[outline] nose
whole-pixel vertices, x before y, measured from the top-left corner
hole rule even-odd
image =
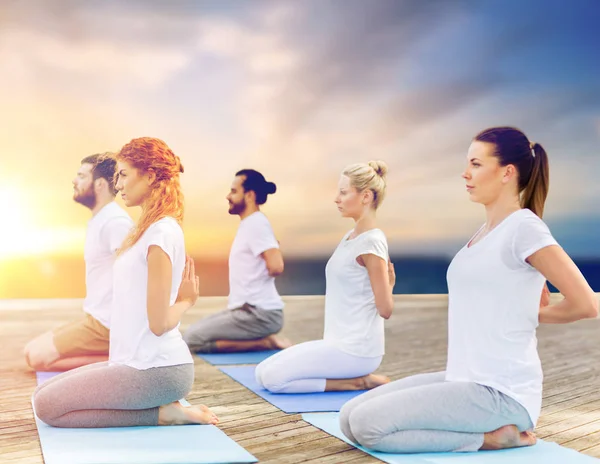
[[[467,169],[462,173],[461,177],[466,180],[470,178],[470,173],[468,169]]]

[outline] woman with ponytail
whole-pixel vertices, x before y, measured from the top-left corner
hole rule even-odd
[[[132,140],[117,155],[117,189],[128,207],[141,206],[142,212],[139,221],[118,252],[113,271],[113,304],[108,362],[93,364],[61,374],[39,386],[33,395],[34,408],[39,418],[48,425],[59,427],[112,427],[196,424],[216,424],[218,418],[204,405],[185,408],[177,401],[190,392],[194,378],[194,366],[192,357],[178,329],[181,317],[186,310],[193,306],[198,297],[198,281],[191,258],[186,257],[182,224],[184,206],[179,177],[184,170],[179,158],[159,139],[145,137]]]
[[[533,431],[541,411],[543,374],[537,350],[536,329],[539,323],[565,323],[598,316],[598,299],[574,263],[554,239],[542,219],[549,183],[548,157],[540,144],[530,142],[522,132],[509,126],[486,129],[475,137],[468,151],[466,168],[463,174],[470,200],[486,206],[486,222],[458,253],[450,264],[447,275],[449,292],[448,325],[448,355],[446,371],[412,376],[387,384],[347,402],[340,412],[340,426],[348,438],[370,449],[391,453],[458,452],[531,446],[537,441]],[[548,293],[544,292],[546,278],[565,296],[560,303],[549,305]]]
[[[372,161],[367,164],[362,163],[349,166],[342,172],[335,202],[342,217],[353,218],[356,226],[345,235],[328,262],[326,268],[325,325],[323,339],[299,344],[288,348],[270,357],[256,367],[256,380],[264,388],[274,393],[298,393],[370,389],[390,381],[386,377],[372,374],[380,366],[384,353],[384,320],[391,316],[393,308],[392,292],[395,281],[393,266],[389,260],[387,241],[383,232],[376,226],[376,211],[383,201],[385,193],[387,166],[381,161]]]

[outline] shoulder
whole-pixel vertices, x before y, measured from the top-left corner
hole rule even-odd
[[[101,234],[126,233],[135,225],[131,218],[122,208],[115,204],[112,205],[108,205],[109,209],[101,224]]]
[[[387,246],[387,239],[384,232],[380,229],[372,229],[365,233],[363,239],[368,242],[373,243],[379,243],[384,245]]]
[[[255,224],[268,225],[270,226],[270,222],[266,215],[259,211],[255,213],[248,217],[248,219],[252,220],[250,222]]]
[[[513,224],[513,229],[517,231],[537,230],[541,230],[545,231],[549,230],[547,224],[538,216],[529,209],[523,209],[515,213]]]
[[[261,212],[256,212],[246,218],[245,223],[246,221],[246,226],[254,229],[258,228],[259,229],[272,229],[269,219]]]
[[[164,234],[183,236],[183,231],[180,225],[174,218],[170,217],[164,217],[150,225],[147,230],[145,235]]]
[[[106,219],[105,223],[105,227],[109,228],[114,227],[121,227],[126,225],[130,227],[134,225],[133,221],[129,215],[122,210],[121,214],[116,214],[112,215]]]

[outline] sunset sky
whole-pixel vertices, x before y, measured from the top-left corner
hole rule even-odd
[[[547,149],[551,163],[551,188],[545,218],[560,243],[574,256],[600,258],[600,72],[597,1],[404,1],[400,0],[278,1],[4,1],[0,7],[0,208],[4,218],[0,233],[0,260],[17,260],[23,257],[81,255],[89,211],[73,202],[71,181],[83,157],[97,152],[116,151],[135,136],[161,137],[180,156],[186,169],[182,181],[187,200],[185,228],[189,251],[197,256],[226,256],[239,220],[228,215],[225,197],[235,171],[248,167],[259,170],[279,188],[264,207],[287,256],[329,255],[351,223],[338,217],[333,201],[340,171],[349,163],[383,158],[389,165],[388,194],[378,216],[394,254],[452,254],[484,220],[482,208],[469,202],[461,175],[471,137],[491,125],[515,125]]]

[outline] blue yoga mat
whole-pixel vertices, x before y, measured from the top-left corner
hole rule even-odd
[[[245,366],[243,367],[226,367],[220,368],[220,370],[253,392],[278,408],[287,413],[316,412],[339,411],[346,402],[364,392],[364,391],[331,392],[313,393],[291,394],[273,394],[258,385],[255,379],[255,366]]]
[[[71,428],[57,428],[46,425],[35,416],[45,464],[182,464],[197,463],[201,464],[232,463],[254,463],[258,460],[214,425],[195,425],[160,427],[126,427],[81,429]],[[38,385],[59,373],[37,373]],[[190,405],[184,400],[179,400],[185,405]]]
[[[278,353],[281,350],[270,350],[266,351],[262,351],[234,353],[212,353],[208,354],[200,353],[196,353],[199,357],[212,365],[232,365],[253,364],[257,364],[261,362],[274,354]]]
[[[393,454],[371,451],[350,442],[342,433],[339,426],[339,413],[323,413],[319,414],[302,414],[303,420],[386,463],[393,464],[534,464],[573,464],[598,463],[599,460],[553,443],[539,440],[535,446],[514,449],[494,451],[484,451],[472,453],[432,453],[410,454]]]

